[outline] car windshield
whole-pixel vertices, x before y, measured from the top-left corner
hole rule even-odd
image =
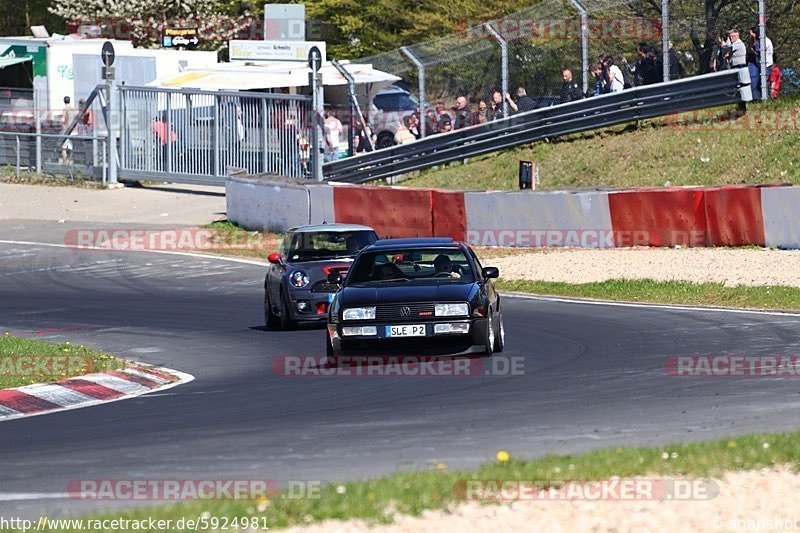
[[[353,257],[363,248],[375,242],[378,238],[372,230],[346,232],[338,231],[314,232],[298,232],[291,236],[286,255],[289,261],[299,261]]]
[[[459,249],[449,248],[427,248],[414,250],[385,250],[366,252],[360,255],[353,266],[347,281],[348,285],[361,284],[415,282],[443,282],[447,283],[462,282],[473,282],[476,277],[464,252]]]

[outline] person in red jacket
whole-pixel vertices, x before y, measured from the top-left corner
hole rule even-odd
[[[782,81],[781,71],[780,67],[777,62],[777,59],[774,59],[772,68],[770,72],[769,81],[770,90],[772,99],[776,99],[778,98]]]

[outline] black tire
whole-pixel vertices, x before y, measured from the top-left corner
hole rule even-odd
[[[485,348],[484,354],[487,356],[492,356],[494,352],[495,343],[496,335],[494,334],[495,328],[495,322],[492,311],[490,310],[488,315],[487,322],[485,342],[486,350]]]
[[[499,353],[503,351],[504,347],[504,326],[503,322],[502,313],[498,313],[498,317],[500,317],[496,320],[497,326],[495,336],[494,349],[494,353]]]
[[[267,328],[272,330],[280,328],[280,320],[278,316],[274,313],[270,298],[269,297],[269,291],[265,287],[265,299],[264,306],[265,320],[265,324]]]
[[[281,330],[286,331],[292,330],[296,328],[297,322],[289,318],[289,298],[287,298],[285,292],[281,290],[281,312],[279,321]]]

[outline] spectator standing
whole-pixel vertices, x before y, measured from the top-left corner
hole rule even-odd
[[[403,121],[406,128],[414,137],[417,140],[421,138],[420,123],[419,117],[417,113],[413,113],[403,118]]]
[[[86,103],[84,99],[80,99],[78,107],[82,113],[81,118],[78,123],[78,134],[84,136],[91,136],[92,134],[94,123],[94,116],[92,110],[86,107]]]
[[[758,26],[753,26],[749,31],[753,45],[753,50],[755,54],[755,62],[758,68],[758,80],[754,89],[760,91],[760,66],[761,68],[760,58],[761,42],[758,36]],[[765,36],[766,74],[769,81],[774,64],[774,49],[773,44],[770,38]],[[756,97],[756,93],[754,92],[753,96]],[[758,97],[760,98],[760,93]]]
[[[771,96],[772,99],[777,99],[780,91],[782,80],[781,70],[779,65],[777,61],[777,57],[773,54],[773,67],[771,71],[769,79]]]
[[[564,69],[562,72],[562,76],[563,82],[560,93],[560,103],[566,103],[581,99],[583,95],[577,83],[573,79],[573,75],[571,69]]]
[[[624,78],[622,73],[618,66],[615,65],[612,57],[608,56],[605,60],[604,63],[606,67],[607,76],[608,92],[613,93],[622,91],[624,88]]]
[[[426,136],[433,135],[438,133],[438,119],[434,110],[435,109],[427,108],[425,115],[425,132]]]
[[[603,66],[599,63],[594,63],[592,66],[591,71],[594,77],[594,90],[591,96],[598,96],[606,92],[606,86],[605,77],[603,73]]]
[[[516,104],[519,112],[524,112],[531,111],[536,109],[536,105],[534,101],[531,97],[527,95],[526,89],[520,86],[517,90],[517,99]]]
[[[67,129],[74,119],[77,112],[71,104],[71,100],[69,96],[63,97],[64,107],[61,118],[62,126],[62,133],[67,134]],[[63,142],[61,146],[61,153],[60,164],[70,164],[73,150],[73,144],[71,139],[67,138]]]
[[[478,106],[478,110],[473,113],[473,118],[472,120],[473,124],[482,124],[490,120],[488,116],[489,110],[487,105],[484,100],[480,100]]]
[[[492,96],[492,102],[489,111],[488,117],[492,120],[501,120],[506,117],[503,108],[503,97],[500,91],[495,91]]]
[[[453,127],[456,130],[465,128],[472,125],[472,114],[466,98],[462,96],[456,99],[455,106],[455,121]]]
[[[336,118],[329,108],[324,114],[325,118],[324,123],[324,127],[326,146],[326,152],[324,160],[327,162],[336,161],[339,159],[339,148],[340,138],[342,131],[342,125],[338,118]]]
[[[718,32],[716,36],[716,44],[711,65],[711,69],[716,72],[726,70],[730,68],[730,63],[731,49],[728,32]]]
[[[680,62],[680,57],[676,50],[672,47],[672,43],[670,40],[668,54],[669,64],[670,80],[676,80],[682,78],[685,74],[685,70],[681,61]]]
[[[747,62],[747,50],[744,43],[741,41],[738,29],[733,29],[729,30],[730,44],[731,42],[730,65],[731,68],[741,68],[746,66]]]
[[[652,83],[654,64],[653,58],[648,53],[648,47],[646,43],[639,43],[637,50],[638,59],[636,63],[632,68],[634,75],[634,85],[639,86]]]
[[[446,133],[452,130],[452,118],[446,108],[444,102],[438,102],[435,107],[436,111],[436,118],[437,122],[436,131],[439,133]]]

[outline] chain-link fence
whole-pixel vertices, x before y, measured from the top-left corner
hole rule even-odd
[[[464,20],[447,37],[379,54],[358,60],[402,77],[407,89],[418,97],[423,109],[436,107],[439,102],[452,114],[456,112],[456,98],[466,97],[473,116],[485,108],[490,110],[478,120],[491,116],[491,106],[503,107],[504,117],[520,108],[545,107],[581,95],[594,95],[597,81],[608,82],[610,65],[600,61],[609,57],[621,74],[620,86],[627,87],[710,72],[717,44],[716,35],[733,27],[741,28],[742,39],[748,47],[752,44],[747,30],[758,22],[758,3],[746,1],[716,2],[712,0],[674,0],[667,2],[644,0],[544,0],[529,8],[496,20]],[[791,78],[800,58],[800,48],[796,39],[797,27],[783,18],[769,19],[769,11],[789,10],[799,0],[769,0],[767,4],[767,35],[771,38],[785,76]],[[563,94],[572,85],[571,94]]]

